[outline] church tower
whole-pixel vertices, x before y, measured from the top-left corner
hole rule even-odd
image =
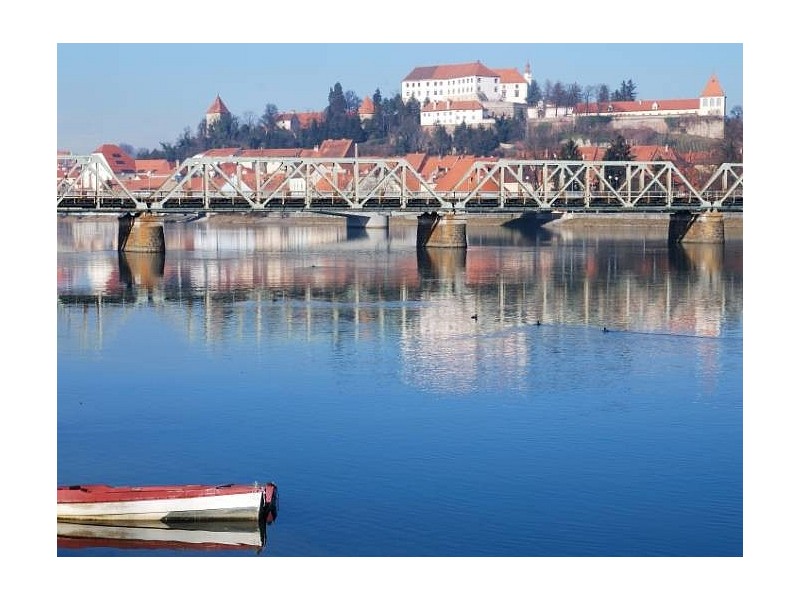
[[[524,77],[525,81],[527,82],[528,86],[531,86],[533,80],[532,75],[531,66],[529,61],[527,61],[525,66]]]
[[[218,94],[213,102],[206,112],[205,118],[207,128],[209,128],[221,119],[223,115],[230,115],[230,112],[223,102]]]
[[[716,76],[712,75],[700,95],[700,104],[698,114],[701,116],[717,116],[724,117],[726,113],[726,99],[725,94]]]

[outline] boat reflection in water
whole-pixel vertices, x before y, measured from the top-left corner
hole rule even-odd
[[[57,548],[62,549],[113,548],[128,550],[209,551],[250,550],[261,553],[266,546],[266,518],[262,518],[257,521],[195,521],[166,524],[157,522],[138,523],[134,525],[119,525],[97,524],[57,521]]]

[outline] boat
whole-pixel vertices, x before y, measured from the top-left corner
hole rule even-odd
[[[133,486],[111,486],[103,484],[57,486],[57,521],[93,523],[130,523],[151,522],[174,523],[197,521],[258,521],[263,518],[268,525],[277,518],[278,504],[277,486],[272,482],[265,484],[181,485]]]
[[[243,550],[252,550],[260,553],[265,546],[266,538],[266,524],[263,519],[257,522],[249,521],[197,521],[168,524],[160,522],[141,522],[134,525],[109,523],[105,524],[61,521],[57,521],[57,547],[70,550],[92,548],[114,548],[123,550],[212,551]]]

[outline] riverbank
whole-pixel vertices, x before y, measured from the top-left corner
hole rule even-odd
[[[639,233],[644,232],[666,236],[669,226],[670,214],[662,213],[526,213],[474,213],[466,215],[468,226],[485,227],[499,226],[531,228],[539,227],[556,232],[569,232],[575,234],[594,234],[611,233],[618,235],[626,231]],[[164,222],[208,222],[216,225],[229,226],[245,225],[250,226],[301,225],[305,226],[338,224],[346,225],[346,217],[301,211],[297,212],[231,213],[213,213],[206,215],[164,215]],[[726,239],[741,239],[743,235],[743,215],[739,213],[723,213]],[[57,215],[59,219],[76,221],[97,220],[105,221],[119,219],[117,214],[69,214]],[[417,213],[395,213],[389,217],[389,226],[416,226]]]

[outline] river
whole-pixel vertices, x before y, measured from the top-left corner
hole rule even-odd
[[[743,554],[743,251],[741,239],[670,247],[663,236],[635,229],[609,234],[507,226],[469,226],[467,249],[416,249],[414,227],[399,226],[377,231],[349,230],[340,224],[299,223],[235,224],[205,220],[165,224],[166,255],[117,254],[114,219],[72,218],[58,221],[57,352],[57,482],[123,484],[276,482],[280,495],[280,511],[259,551],[59,545],[58,556],[451,557],[737,557]]]

